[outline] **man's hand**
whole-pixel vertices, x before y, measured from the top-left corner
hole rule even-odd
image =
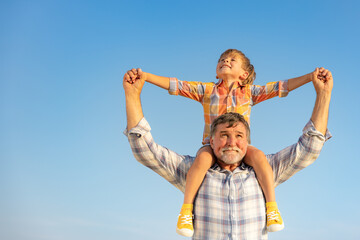
[[[142,71],[140,68],[136,69],[135,68],[126,72],[123,79],[123,86],[126,94],[136,94],[140,95],[141,92],[145,81],[146,73],[142,72]]]
[[[126,72],[124,76],[124,80],[128,81],[129,83],[133,83],[137,80],[139,79],[146,80],[146,73],[144,72],[139,68],[136,69],[134,68]]]
[[[314,72],[312,74],[312,81],[314,86],[317,93],[318,94],[325,93],[330,94],[332,90],[333,86],[333,79],[332,75],[330,71],[326,69],[321,67],[322,68],[316,68]]]

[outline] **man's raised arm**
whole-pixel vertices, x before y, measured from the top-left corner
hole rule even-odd
[[[126,106],[127,120],[127,129],[128,131],[136,126],[140,121],[143,117],[143,113],[141,103],[140,96],[145,80],[140,78],[136,81],[132,83],[131,83],[126,79],[126,75],[125,74],[123,81],[123,87],[125,91]]]
[[[286,148],[275,154],[269,155],[267,156],[270,164],[272,166],[274,174],[275,186],[276,186],[292,177],[295,173],[303,169],[313,163],[318,157],[325,141],[331,137],[330,133],[327,132],[327,128],[329,109],[332,88],[333,86],[333,79],[330,71],[323,69],[316,69],[312,74],[312,80],[316,93],[316,99],[312,114],[311,119],[305,127],[302,134],[297,143]],[[321,71],[321,77],[319,74]]]
[[[180,155],[166,148],[155,143],[150,132],[151,128],[145,119],[143,114],[140,97],[145,80],[140,78],[133,82],[126,80],[126,73],[123,80],[123,86],[125,91],[127,122],[127,131],[124,132],[128,138],[133,154],[137,161],[154,171],[180,190],[184,192],[185,186],[186,174],[194,159],[193,157]]]
[[[329,107],[331,98],[331,94],[333,86],[333,80],[331,72],[325,69],[321,69],[324,77],[320,78],[318,77],[319,69],[316,69],[313,73],[312,80],[316,93],[316,100],[311,119],[316,129],[324,135],[325,135],[327,127],[329,111]]]

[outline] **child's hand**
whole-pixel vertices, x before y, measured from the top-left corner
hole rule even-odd
[[[145,80],[146,76],[146,73],[145,73],[139,68],[136,69],[134,68],[125,73],[124,77],[124,81],[126,81],[132,84],[136,81],[140,79],[143,80]]]

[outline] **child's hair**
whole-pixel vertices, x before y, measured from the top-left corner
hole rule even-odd
[[[242,65],[243,69],[249,73],[248,77],[243,81],[242,80],[242,84],[246,85],[247,84],[253,84],[254,81],[256,77],[256,73],[255,72],[254,67],[250,62],[250,60],[246,57],[244,53],[236,49],[229,49],[227,50],[220,55],[219,61],[225,56],[230,55],[234,55],[240,57],[242,61]]]

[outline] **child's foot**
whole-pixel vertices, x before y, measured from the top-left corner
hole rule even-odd
[[[274,232],[282,230],[284,228],[284,224],[281,216],[277,206],[276,202],[267,202],[266,205],[267,224],[267,230],[270,232]]]
[[[194,232],[193,225],[193,214],[192,216],[193,205],[191,204],[183,204],[181,211],[178,217],[177,227],[176,232],[181,235],[187,237],[192,237]]]

